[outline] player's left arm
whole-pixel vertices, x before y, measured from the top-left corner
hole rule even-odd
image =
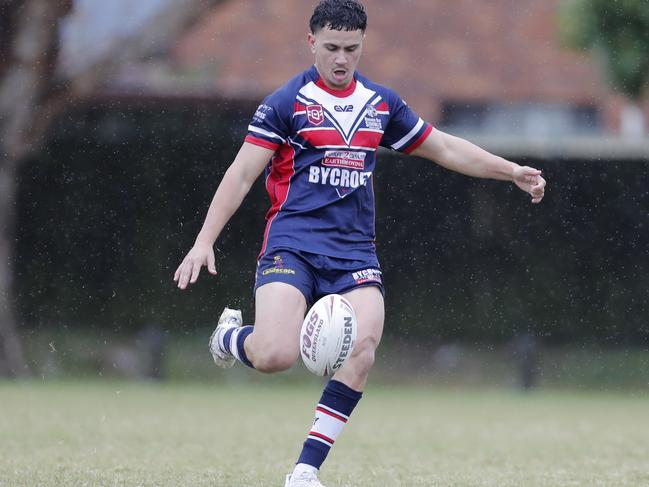
[[[432,132],[425,139],[411,154],[431,160],[448,169],[465,175],[482,178],[487,178],[514,182],[520,189],[531,195],[533,203],[538,203],[543,199],[546,182],[541,175],[541,171],[527,166],[522,166],[490,153],[466,140],[446,133],[433,128]]]

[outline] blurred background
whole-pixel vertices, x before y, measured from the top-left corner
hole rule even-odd
[[[420,115],[441,129],[466,138],[506,158],[542,169],[549,185],[544,202],[535,206],[511,184],[477,180],[450,173],[428,162],[385,151],[380,156],[376,175],[378,252],[385,273],[387,318],[376,374],[377,380],[510,387],[649,388],[649,329],[647,301],[649,266],[649,101],[649,9],[645,0],[579,0],[407,1],[365,0],[369,23],[360,72],[396,90]],[[172,282],[173,272],[192,245],[219,180],[241,144],[249,120],[260,100],[313,62],[305,39],[314,2],[243,0],[21,0],[0,0],[0,376],[50,379],[85,377],[126,377],[165,380],[264,380],[239,368],[226,375],[214,369],[206,342],[224,305],[242,307],[245,321],[253,322],[252,285],[268,202],[261,183],[256,185],[217,243],[217,278],[205,273],[193,288],[181,293]],[[308,373],[299,365],[283,377],[303,380]]]

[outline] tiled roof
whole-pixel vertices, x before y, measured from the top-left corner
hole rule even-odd
[[[559,47],[555,29],[556,0],[539,1],[535,0],[458,0],[451,2],[436,0],[416,0],[397,2],[390,0],[365,0],[369,21],[364,56],[359,67],[363,73],[400,91],[426,91],[433,95],[440,93],[462,97],[486,97],[570,99],[594,97],[602,88],[588,58]],[[231,94],[248,93],[263,94],[283,83],[286,78],[313,62],[305,42],[312,2],[300,0],[264,1],[260,0],[229,1],[217,8],[179,42],[175,51],[176,61],[185,66],[215,65],[219,70],[214,84]]]
[[[365,0],[369,23],[359,70],[375,81],[393,88],[425,117],[436,120],[443,100],[558,103],[590,103],[601,106],[608,117],[620,100],[612,95],[589,57],[561,47],[557,32],[556,12],[559,0],[453,0]],[[185,69],[209,70],[214,78],[213,85],[220,96],[258,99],[271,92],[314,61],[306,43],[309,19],[315,1],[293,0],[233,0],[218,7],[178,42],[173,51],[174,63]]]

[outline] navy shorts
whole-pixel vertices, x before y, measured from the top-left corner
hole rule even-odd
[[[282,282],[292,285],[302,292],[309,306],[322,296],[329,294],[342,294],[360,286],[372,285],[378,287],[383,295],[384,291],[382,279],[382,273],[376,256],[372,253],[368,254],[367,260],[356,260],[325,256],[293,249],[277,248],[271,248],[258,260],[254,290],[265,284],[272,282]]]

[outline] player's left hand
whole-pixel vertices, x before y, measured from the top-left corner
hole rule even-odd
[[[546,181],[541,175],[541,171],[527,166],[518,166],[515,170],[513,180],[518,187],[532,196],[532,203],[540,203],[544,196]]]

